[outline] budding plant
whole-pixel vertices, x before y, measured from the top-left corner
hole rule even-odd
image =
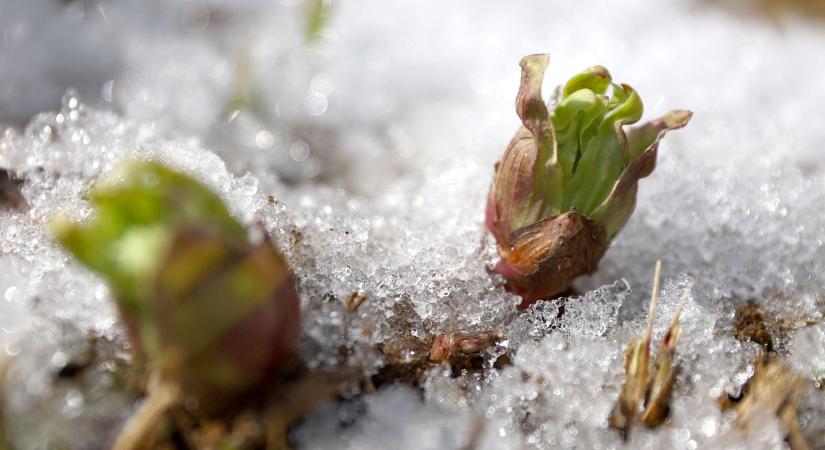
[[[174,405],[185,404],[207,414],[219,411],[260,384],[266,377],[281,369],[293,357],[300,328],[298,299],[293,278],[284,259],[272,243],[265,238],[255,243],[251,242],[244,227],[233,218],[218,196],[195,179],[153,162],[135,162],[126,165],[107,180],[102,180],[88,194],[95,213],[89,222],[80,224],[58,218],[52,226],[57,239],[76,259],[107,279],[114,296],[139,366],[146,368],[150,374],[148,398],[116,443],[115,449],[129,449],[148,439],[147,434],[167,409]]]
[[[574,76],[560,89],[557,102],[549,109],[542,96],[541,86],[549,58],[545,53],[524,57],[520,63],[522,69],[521,84],[516,100],[516,110],[522,125],[510,142],[501,160],[497,163],[486,209],[485,226],[496,238],[500,259],[493,271],[505,277],[507,290],[523,296],[522,309],[537,300],[550,297],[566,290],[575,278],[595,271],[609,244],[626,223],[635,208],[638,180],[651,174],[655,167],[658,144],[667,131],[684,127],[693,115],[690,111],[676,110],[636,127],[626,127],[639,121],[643,112],[643,104],[635,90],[626,84],[615,84],[605,67],[594,66]]]
[[[678,368],[674,363],[673,358],[681,332],[679,321],[682,306],[689,296],[692,288],[692,282],[687,288],[678,306],[653,362],[652,372],[650,366],[650,348],[661,269],[661,262],[657,262],[655,271],[646,331],[641,340],[631,339],[627,347],[624,360],[626,380],[609,419],[609,426],[619,430],[624,438],[628,438],[633,425],[637,419],[650,428],[658,426],[667,418],[669,411],[669,401]]]

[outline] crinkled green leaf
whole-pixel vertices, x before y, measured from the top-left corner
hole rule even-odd
[[[581,89],[563,99],[553,112],[553,123],[556,131],[559,162],[563,170],[565,183],[574,175],[579,161],[583,152],[582,146],[594,132],[594,123],[604,112],[606,108],[606,99],[601,95],[589,89]],[[562,203],[562,208],[566,207]]]
[[[589,216],[604,226],[611,240],[626,223],[632,213],[635,206],[636,193],[638,189],[638,180],[651,174],[655,167],[659,142],[669,130],[684,127],[692,116],[691,112],[680,110],[670,112],[661,118],[639,127],[630,131],[628,140],[632,139],[636,146],[647,143],[652,133],[656,133],[652,141],[640,155],[632,159],[613,186],[609,196]]]
[[[637,127],[629,128],[626,132],[628,144],[628,163],[634,159],[638,158],[642,153],[663,137],[663,133],[672,130],[684,127],[692,117],[692,112],[684,110],[674,110],[657,119],[648,122]]]
[[[606,198],[625,166],[626,154],[626,139],[622,126],[627,123],[634,123],[640,119],[643,108],[641,100],[634,90],[626,85],[621,85],[619,91],[614,85],[614,96],[608,105],[614,105],[598,125],[597,134],[584,144],[581,158],[576,171],[567,187],[564,208],[576,208],[579,212],[589,215]],[[614,101],[618,96],[622,102]]]
[[[611,83],[612,79],[610,74],[605,67],[599,65],[590,67],[584,71],[574,76],[566,83],[562,92],[563,96],[567,97],[580,90],[587,89],[598,94],[604,94]]]

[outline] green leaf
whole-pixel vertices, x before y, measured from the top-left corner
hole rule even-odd
[[[684,127],[688,123],[692,116],[691,111],[681,110],[673,110],[661,117],[637,127],[631,128],[627,131],[628,151],[628,159],[627,163],[637,158],[646,150],[664,136],[663,132]]]
[[[636,148],[647,145],[646,150],[630,162],[614,185],[608,197],[593,212],[590,217],[604,226],[611,240],[625,224],[634,210],[639,180],[651,174],[655,168],[659,142],[668,131],[684,127],[693,115],[689,111],[677,110],[638,128],[629,132],[628,140],[634,140]],[[655,129],[655,139],[648,145],[647,142]]]
[[[612,107],[598,124],[597,132],[584,145],[577,169],[571,180],[567,189],[568,194],[563,205],[564,208],[575,208],[583,214],[590,215],[596,207],[604,201],[624,168],[626,159],[627,149],[626,138],[622,127],[627,123],[633,123],[639,120],[644,109],[641,100],[631,86],[624,85],[614,85],[613,97],[608,103],[608,107]]]
[[[306,32],[307,40],[312,41],[316,40],[320,37],[321,33],[326,25],[330,15],[331,0],[308,0],[306,10]]]
[[[582,89],[587,89],[598,94],[604,94],[608,86],[610,86],[612,79],[610,74],[604,66],[593,66],[574,76],[566,83],[563,92],[563,96],[567,97],[571,95],[575,92]]]
[[[575,172],[583,152],[582,146],[594,132],[592,125],[606,112],[607,102],[605,97],[585,88],[574,92],[559,103],[553,112],[553,122],[556,132],[559,161],[563,171],[565,184],[571,179]],[[566,207],[562,203],[562,208]]]

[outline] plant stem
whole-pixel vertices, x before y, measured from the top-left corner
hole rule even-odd
[[[112,446],[112,450],[139,450],[152,448],[157,435],[158,429],[162,424],[168,410],[180,402],[181,396],[178,386],[159,380],[154,373],[149,383],[148,394],[135,414],[130,418]]]

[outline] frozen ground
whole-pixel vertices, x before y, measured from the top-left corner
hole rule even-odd
[[[734,16],[703,1],[629,1],[609,7],[599,1],[502,3],[493,1],[419,2],[377,0],[334,3],[332,19],[319,42],[305,43],[298,1],[36,1],[0,0],[0,125],[0,166],[26,180],[21,189],[31,209],[0,211],[0,357],[12,359],[3,406],[7,434],[18,448],[102,449],[135,405],[117,383],[118,364],[129,355],[118,353],[71,383],[54,377],[68,362],[89,352],[86,333],[121,339],[107,288],[59,250],[48,235],[47,221],[57,213],[81,214],[88,209],[82,195],[93,180],[125,157],[153,157],[200,177],[221,193],[244,222],[262,221],[288,255],[300,279],[304,316],[303,356],[311,366],[344,364],[373,371],[383,363],[374,345],[407,329],[418,335],[441,330],[503,330],[509,338],[491,351],[490,360],[507,351],[515,364],[455,378],[437,367],[427,374],[421,394],[409,387],[391,386],[347,402],[323,405],[292,433],[299,448],[477,448],[616,448],[624,444],[606,422],[623,380],[622,357],[628,338],[641,333],[654,260],[663,259],[666,281],[654,332],[660,337],[688,279],[697,283],[683,316],[683,333],[678,352],[682,368],[673,397],[671,422],[656,430],[634,429],[629,448],[777,448],[783,445],[778,425],[768,417],[757,435],[736,433],[731,413],[721,413],[714,402],[723,391],[736,392],[752,373],[756,347],[731,337],[733,309],[752,299],[781,321],[821,320],[825,306],[825,147],[825,127],[821,126],[825,96],[825,27],[793,16],[773,22]],[[515,316],[516,297],[505,294],[484,269],[496,259],[493,242],[482,230],[483,209],[492,167],[518,124],[513,106],[520,56],[540,51],[552,53],[546,88],[598,62],[642,93],[649,118],[670,108],[691,108],[696,114],[688,128],[665,139],[655,174],[641,182],[637,212],[610,249],[597,274],[576,284],[584,297],[570,300],[561,319],[553,302]],[[790,330],[779,337],[778,351],[805,378],[825,369],[825,324]],[[825,392],[810,388],[800,414],[803,431],[814,448],[825,446]],[[357,313],[347,313],[341,302],[353,291],[370,296]],[[351,347],[349,358],[339,356],[340,345]]]

